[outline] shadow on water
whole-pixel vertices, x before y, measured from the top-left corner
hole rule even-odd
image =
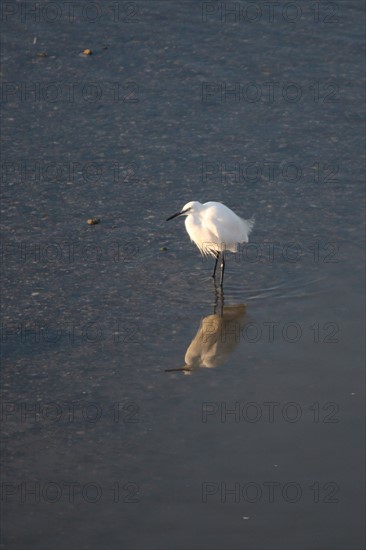
[[[227,361],[227,360],[237,347],[240,340],[238,336],[248,321],[246,304],[228,305],[224,305],[224,293],[222,288],[218,289],[214,281],[214,294],[213,313],[202,318],[197,332],[186,352],[185,357],[185,366],[180,368],[166,369],[165,372],[174,372],[181,371],[185,374],[190,374],[194,371],[200,368],[213,368],[221,365]]]

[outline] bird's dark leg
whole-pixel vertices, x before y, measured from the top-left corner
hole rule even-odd
[[[221,273],[220,281],[220,285],[222,288],[223,284],[224,275],[225,265],[225,261],[224,254],[222,251]]]
[[[217,266],[218,261],[220,254],[220,252],[216,252],[216,257],[214,269],[212,276],[214,280],[215,278],[215,277]]]
[[[217,287],[215,277],[213,280],[214,292],[215,300],[213,308],[213,315],[216,315],[216,307],[217,309],[219,295]]]
[[[224,294],[223,287],[221,287],[221,298],[220,303],[221,301],[220,314],[222,318],[223,316],[224,300]]]

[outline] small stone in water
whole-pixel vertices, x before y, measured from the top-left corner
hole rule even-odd
[[[87,220],[88,225],[94,225],[99,224],[101,220],[98,218],[91,218]]]

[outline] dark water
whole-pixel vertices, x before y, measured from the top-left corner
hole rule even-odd
[[[71,13],[65,3],[3,2],[3,86],[2,183],[3,276],[2,361],[3,427],[2,542],[5,549],[304,549],[360,549],[364,547],[363,466],[364,435],[363,306],[363,85],[364,3],[359,1],[272,3],[238,1],[236,18],[225,13],[234,3],[155,1],[79,3]],[[250,246],[228,258],[223,303],[210,278],[212,263],[202,259],[186,234],[182,220],[163,221],[190,200],[221,200],[242,217],[257,217]],[[164,371],[183,367],[188,346],[189,371]],[[95,227],[85,223],[92,216],[102,219]],[[91,56],[79,54],[85,47],[93,50]]]

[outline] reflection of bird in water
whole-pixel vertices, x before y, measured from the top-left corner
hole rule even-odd
[[[222,258],[221,268],[220,287],[223,283],[225,265],[225,252],[237,252],[237,247],[238,243],[248,243],[249,235],[254,225],[254,218],[249,220],[245,220],[236,215],[233,211],[223,204],[218,202],[209,202],[202,204],[196,201],[191,201],[185,205],[181,211],[169,217],[166,222],[178,216],[187,215],[185,222],[186,229],[191,239],[198,247],[202,255],[212,255],[215,259],[215,264],[213,274],[213,278],[215,279],[217,265],[220,254]]]
[[[167,372],[178,371],[183,371],[187,374],[200,367],[209,368],[217,367],[225,362],[238,345],[242,335],[242,330],[247,322],[246,311],[246,307],[243,303],[238,305],[226,306],[222,305],[220,315],[215,313],[202,319],[197,333],[187,350],[185,357],[185,367],[174,369],[167,369]]]

